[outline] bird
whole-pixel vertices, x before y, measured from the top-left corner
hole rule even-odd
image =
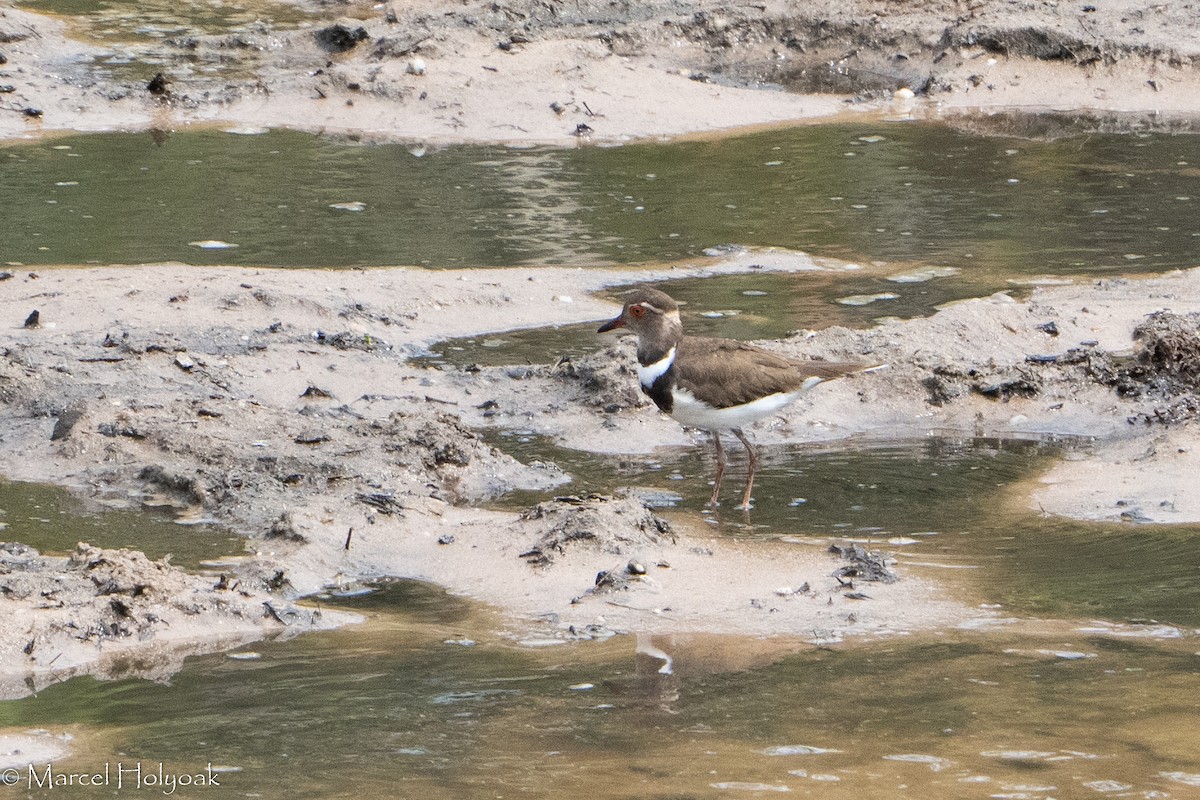
[[[739,508],[749,510],[758,456],[742,428],[782,409],[820,383],[869,368],[861,363],[818,361],[797,362],[741,341],[724,338],[685,336],[677,303],[668,294],[653,288],[637,288],[628,294],[620,315],[598,327],[598,334],[625,328],[637,334],[637,373],[641,387],[660,410],[669,414],[682,425],[710,431],[716,449],[717,469],[709,506],[719,507],[719,492],[727,463],[720,433],[730,432],[745,446],[748,457],[748,473]]]

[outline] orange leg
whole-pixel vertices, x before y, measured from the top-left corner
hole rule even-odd
[[[719,502],[718,497],[726,466],[726,457],[720,440],[719,435],[716,431],[712,431],[713,440],[715,445],[717,460],[717,469],[714,481],[714,488],[708,505],[712,507],[719,507]]]
[[[741,504],[739,507],[746,510],[750,509],[751,494],[758,461],[756,453],[750,442],[740,429],[735,428],[731,431],[743,444],[747,450],[748,458],[748,473]]]

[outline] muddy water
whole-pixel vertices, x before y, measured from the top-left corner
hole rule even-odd
[[[42,691],[38,697],[0,704],[0,726],[80,726],[79,755],[58,765],[60,771],[97,771],[106,763],[196,774],[212,762],[224,794],[272,798],[430,797],[434,798],[555,797],[653,798],[762,796],[782,792],[833,798],[1154,797],[1195,797],[1200,765],[1195,736],[1197,655],[1192,641],[1101,637],[1074,629],[971,631],[837,648],[791,648],[779,643],[705,637],[661,637],[650,643],[675,657],[675,673],[667,675],[627,637],[546,648],[524,647],[483,632],[496,620],[425,585],[401,583],[349,604],[370,617],[362,626],[285,643],[261,643],[237,658],[197,657],[167,685],[77,680]],[[212,797],[216,787],[176,791],[178,797]],[[34,789],[31,796],[48,797],[66,791]]]
[[[172,564],[193,570],[205,562],[243,552],[244,539],[195,515],[165,510],[147,510],[125,501],[106,507],[87,506],[64,490],[43,485],[0,481],[0,541],[16,541],[28,544],[47,554],[67,555],[81,542],[109,548],[129,548],[141,550],[154,560],[170,556]]]
[[[777,246],[854,260],[953,267],[1001,287],[1012,276],[1159,270],[1193,265],[1200,194],[1200,136],[1101,134],[1051,141],[983,137],[922,122],[809,127],[712,141],[569,150],[460,147],[437,150],[414,144],[359,145],[287,131],[247,137],[214,132],[91,135],[9,145],[0,150],[2,260],[28,264],[182,262],[281,266],[599,264],[692,258],[718,245]],[[237,248],[204,250],[189,242],[221,241]]]
[[[157,40],[174,36],[252,33],[272,29],[295,27],[302,22],[321,18],[316,13],[307,13],[293,3],[244,0],[236,3],[217,3],[192,0],[44,0],[20,0],[15,5],[35,12],[60,16],[71,24],[73,36],[87,40],[117,45]]]
[[[319,13],[307,11],[292,3],[249,0],[232,3],[198,0],[23,0],[15,5],[39,13],[57,16],[65,20],[71,37],[103,48],[94,58],[71,58],[56,65],[63,78],[86,85],[115,80],[144,83],[163,70],[177,92],[187,93],[189,77],[211,78],[218,75],[229,79],[253,79],[258,73],[263,49],[270,49],[270,33],[314,25],[322,19]],[[195,35],[220,35],[222,45],[240,49],[239,58],[231,58],[218,47],[216,51],[193,47]],[[188,52],[188,58],[179,58],[180,50]]]

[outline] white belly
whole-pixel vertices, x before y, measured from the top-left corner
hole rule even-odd
[[[672,417],[684,425],[710,430],[729,430],[746,426],[771,415],[798,399],[810,387],[806,386],[796,391],[772,394],[741,406],[717,409],[699,401],[688,391],[676,387],[673,393],[673,406]]]

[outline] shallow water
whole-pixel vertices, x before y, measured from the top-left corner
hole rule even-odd
[[[631,263],[700,257],[703,249],[721,245],[776,246],[860,261],[952,267],[999,288],[1011,277],[1047,274],[1112,274],[1192,266],[1199,229],[1194,204],[1200,201],[1200,137],[1163,134],[1101,134],[1051,141],[983,137],[928,123],[872,123],[804,127],[710,141],[567,150],[484,147],[427,148],[416,144],[364,145],[292,132],[245,136],[214,132],[85,135],[9,144],[0,150],[2,260],[27,264],[184,262],[293,266],[427,265],[431,267]],[[236,248],[203,249],[190,242],[222,242]]]
[[[95,56],[73,57],[55,65],[57,73],[74,84],[91,85],[124,81],[143,85],[161,71],[171,80],[171,91],[187,95],[192,78],[203,78],[202,91],[211,91],[214,76],[230,80],[254,80],[260,72],[261,63],[280,49],[278,40],[272,42],[273,33],[316,25],[323,17],[294,3],[262,0],[91,0],[18,0],[17,7],[62,18],[71,37],[101,48]],[[195,47],[195,37],[201,35],[217,37],[216,48]],[[237,58],[229,57],[229,47],[238,50]]]
[[[245,539],[214,524],[188,518],[163,510],[150,511],[122,504],[114,509],[85,504],[63,489],[38,484],[0,481],[0,541],[18,541],[33,546],[45,554],[68,555],[80,541],[108,548],[129,548],[141,550],[153,560],[169,556],[174,565],[195,570],[203,562],[242,553]]]
[[[198,0],[18,0],[16,5],[31,11],[63,17],[70,23],[73,35],[82,39],[114,45],[159,40],[174,36],[191,36],[207,34],[229,35],[250,32],[260,32],[264,29],[295,27],[298,23],[320,18],[317,14],[305,11],[296,4],[258,0],[239,0],[233,3]]]
[[[547,648],[523,647],[485,632],[494,619],[425,585],[400,582],[373,596],[341,603],[369,614],[364,625],[287,642],[255,644],[252,658],[196,657],[168,685],[79,679],[44,690],[37,697],[0,704],[0,727],[82,726],[78,756],[55,765],[59,772],[142,767],[179,774],[200,773],[211,762],[224,793],[270,798],[591,796],[608,798],[753,797],[785,791],[823,797],[888,798],[906,795],[938,798],[1135,796],[1189,797],[1200,770],[1194,723],[1200,707],[1194,688],[1200,657],[1178,641],[1116,640],[1078,632],[959,632],[852,647],[788,649],[767,643],[705,637],[658,637],[650,643],[671,653],[677,669],[667,676],[626,637]],[[175,792],[179,797],[212,797],[212,786]],[[31,795],[45,798],[67,790],[36,790]]]

